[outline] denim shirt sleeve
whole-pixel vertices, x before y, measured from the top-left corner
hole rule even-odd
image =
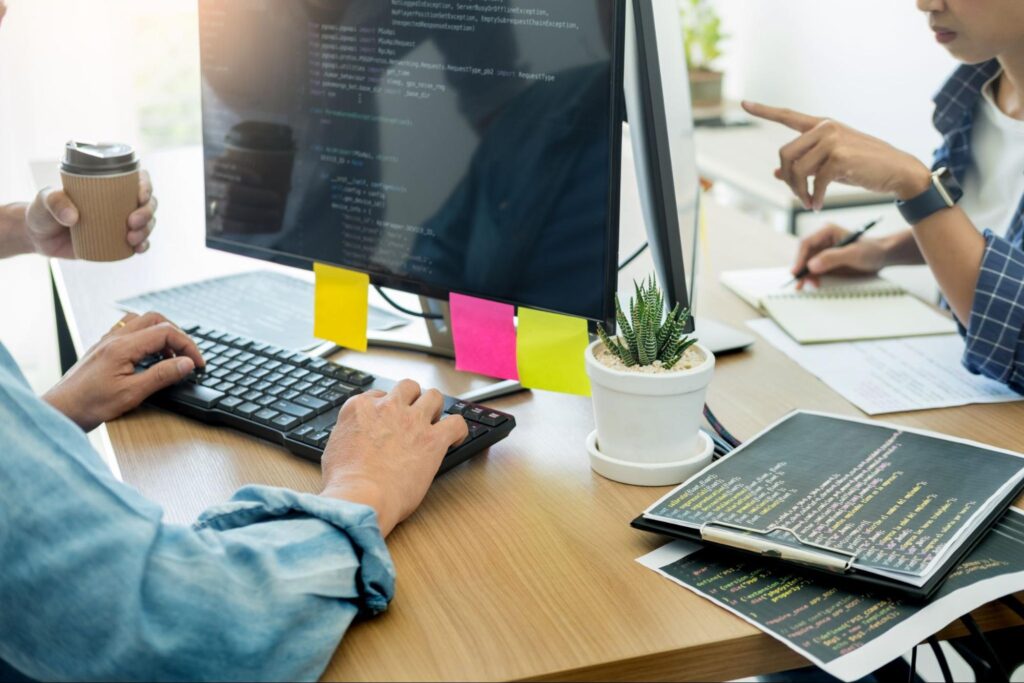
[[[986,246],[977,283],[970,319],[966,328],[960,327],[966,341],[966,349],[963,361],[966,368],[972,372],[1000,381],[1019,393],[1024,393],[1024,269],[1024,252],[1005,239],[985,230]]]
[[[394,592],[394,570],[371,508],[279,489],[252,486],[239,491],[230,502],[204,513],[192,528],[163,523],[161,509],[112,477],[79,428],[34,396],[15,373],[9,358],[0,346],[0,492],[0,659],[32,678],[52,680],[268,680],[313,680],[322,674],[348,627],[359,613],[374,614],[385,609]]]

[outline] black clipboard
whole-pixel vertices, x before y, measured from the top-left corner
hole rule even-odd
[[[900,599],[922,602],[930,599],[942,585],[948,576],[978,545],[1024,491],[1024,479],[1003,500],[986,515],[973,534],[964,541],[945,563],[939,566],[925,584],[919,587],[907,583],[854,568],[851,560],[841,569],[834,561],[817,565],[783,559],[771,553],[758,552],[710,541],[702,534],[701,530],[672,524],[639,516],[630,523],[632,527],[639,530],[714,547],[725,553],[745,558],[756,557],[763,561],[784,567],[788,571],[805,575],[819,581],[831,582],[853,590],[870,591]]]
[[[634,528],[715,548],[747,558],[754,556],[820,580],[843,584],[855,590],[883,593],[899,599],[927,600],[941,587],[951,571],[969,555],[985,537],[988,531],[1009,509],[1024,490],[1024,478],[1009,489],[983,517],[969,537],[959,540],[955,549],[943,563],[934,569],[924,585],[918,586],[855,567],[856,557],[842,550],[814,545],[800,538],[795,531],[784,527],[752,528],[711,520],[699,527],[646,518],[642,514],[630,523]],[[780,426],[793,419],[830,420],[864,424],[914,433],[914,429],[804,411],[795,411],[759,434],[725,458],[741,457],[743,451]],[[916,431],[923,436],[936,436],[941,441],[953,443],[956,439]],[[779,542],[775,536],[777,532],[786,534],[786,542]],[[981,444],[967,442],[972,447],[988,447]]]

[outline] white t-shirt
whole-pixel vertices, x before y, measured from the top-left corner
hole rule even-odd
[[[1024,195],[1024,121],[1012,118],[1000,110],[995,99],[994,84],[1001,74],[997,74],[982,90],[983,97],[975,117],[971,140],[972,159],[968,166],[963,184],[964,194],[960,205],[979,230],[989,229],[999,236],[1005,235]]]

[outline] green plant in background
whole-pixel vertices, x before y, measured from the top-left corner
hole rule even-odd
[[[721,44],[729,37],[721,31],[721,21],[710,0],[681,0],[680,8],[686,60],[691,69],[710,70],[714,62],[722,56]]]
[[[636,292],[629,305],[630,313],[628,319],[617,299],[616,312],[620,334],[613,339],[602,326],[598,324],[598,334],[606,349],[628,367],[650,366],[660,361],[663,368],[671,369],[681,360],[685,352],[698,341],[687,336],[683,331],[690,319],[690,310],[682,310],[678,304],[666,317],[663,294],[652,276],[645,284],[634,283]]]

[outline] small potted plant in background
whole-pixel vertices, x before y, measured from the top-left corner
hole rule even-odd
[[[691,94],[694,109],[720,112],[723,104],[723,73],[714,69],[714,63],[722,56],[721,44],[728,37],[721,31],[721,21],[710,0],[681,0],[680,10],[686,60],[688,65]]]
[[[699,429],[707,391],[715,366],[715,358],[709,350],[685,334],[689,313],[678,306],[666,315],[663,295],[652,276],[645,284],[637,284],[626,315],[618,301],[616,305],[619,334],[613,337],[599,325],[599,339],[586,349],[586,369],[591,382],[596,426],[587,443],[593,469],[607,478],[630,484],[652,486],[678,484],[711,462],[714,442]]]

